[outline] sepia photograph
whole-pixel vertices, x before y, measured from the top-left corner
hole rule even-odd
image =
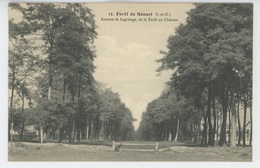
[[[188,3],[166,2],[135,2],[131,3],[107,2],[68,3],[64,2],[29,2],[17,3],[13,2],[8,4],[8,112],[7,116],[8,162],[122,162],[253,162],[253,141],[254,134],[253,127],[253,60],[253,41],[254,3]]]

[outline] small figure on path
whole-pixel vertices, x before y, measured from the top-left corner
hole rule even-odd
[[[121,142],[115,149],[115,151],[120,152],[121,150],[120,149],[123,145]]]

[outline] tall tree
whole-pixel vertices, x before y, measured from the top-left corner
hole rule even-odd
[[[21,109],[23,112],[24,108],[24,103],[25,99],[30,100],[30,96],[28,88],[29,83],[33,82],[32,81],[32,75],[34,74],[35,70],[35,64],[37,64],[37,59],[34,54],[32,50],[34,49],[30,47],[29,40],[24,37],[31,31],[28,29],[28,25],[23,22],[15,23],[11,18],[9,21],[9,63],[8,61],[9,69],[9,89],[11,90],[10,101],[10,105],[11,121],[9,125],[11,125],[11,127],[14,123],[13,122],[13,100],[15,95],[18,95],[21,99],[22,103],[22,107]],[[21,139],[22,139],[23,130],[23,126],[22,128]],[[9,126],[9,130],[10,129],[12,128]]]
[[[241,80],[251,65],[252,59],[252,4],[195,4],[195,8],[188,13],[187,23],[179,26],[174,36],[170,36],[168,40],[168,52],[164,52],[164,56],[160,61],[162,65],[159,70],[167,69],[169,68],[175,70],[172,76],[171,81],[172,85],[180,90],[181,94],[188,98],[192,96],[196,100],[203,97],[203,92],[207,91],[207,113],[204,118],[204,125],[209,135],[208,144],[214,145],[212,132],[211,117],[211,105],[214,97],[218,96],[222,103],[222,123],[221,134],[219,144],[223,146],[226,142],[226,120],[228,107],[232,107],[232,132],[234,133],[236,129],[235,117],[236,111],[234,99],[234,95],[238,92],[241,87]],[[251,75],[249,72],[249,82],[246,88],[250,88]],[[202,107],[200,101],[194,101],[198,106]],[[232,138],[231,146],[235,145],[234,138]]]
[[[63,93],[65,93],[67,87],[72,95],[73,102],[77,94],[80,98],[81,89],[86,80],[89,83],[94,80],[92,76],[94,67],[93,64],[94,55],[91,46],[95,37],[96,37],[94,17],[90,10],[82,4],[54,4],[56,3],[48,4],[37,3],[37,4],[28,3],[26,4],[11,4],[12,7],[22,12],[24,21],[30,25],[30,30],[32,30],[32,36],[38,36],[42,42],[39,50],[47,57],[42,57],[42,66],[48,75],[48,100],[51,101],[53,86],[53,82],[57,73],[61,73],[63,76]]]

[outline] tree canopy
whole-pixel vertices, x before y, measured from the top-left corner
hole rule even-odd
[[[132,123],[134,120],[130,111],[121,101],[119,95],[111,90],[103,87],[94,79],[93,74],[95,69],[94,62],[96,55],[93,43],[97,37],[95,20],[91,10],[84,3],[26,3],[22,4],[16,3],[10,3],[10,8],[20,12],[22,16],[22,21],[16,24],[11,18],[9,22],[10,30],[10,42],[14,42],[9,51],[9,86],[12,91],[10,105],[10,130],[13,122],[15,122],[15,129],[22,120],[23,127],[17,129],[21,134],[21,141],[24,130],[24,124],[33,124],[39,130],[41,142],[57,139],[61,142],[66,139],[70,142],[77,140],[100,139],[100,138],[112,140],[119,139],[125,140],[131,138],[134,129]],[[14,98],[17,94],[21,97],[23,109],[25,99],[30,101],[30,109],[22,110],[25,120],[20,119],[16,112],[19,108],[12,111]],[[29,78],[33,81],[28,83]]]
[[[252,4],[195,4],[195,8],[188,12],[188,17],[185,24],[181,24],[175,31],[175,35],[169,36],[167,46],[168,52],[161,52],[164,56],[158,61],[162,65],[158,68],[158,72],[169,69],[175,70],[170,79],[169,85],[175,92],[174,94],[178,95],[186,101],[192,101],[193,103],[181,110],[181,114],[185,114],[185,111],[190,111],[187,115],[200,114],[203,119],[202,130],[202,144],[214,145],[215,137],[217,129],[217,107],[221,110],[222,120],[219,143],[220,146],[226,144],[226,133],[227,113],[231,112],[230,122],[232,126],[229,130],[232,132],[231,139],[236,136],[236,118],[237,112],[236,107],[242,99],[234,99],[234,97],[245,95],[252,95],[252,60],[253,8]],[[159,108],[161,105],[157,105],[155,114],[160,115],[163,113],[164,109]],[[247,109],[245,105],[250,105],[249,101],[253,98],[246,96],[247,101],[244,106],[245,112]],[[195,125],[200,125],[201,121],[197,119],[193,120]],[[235,139],[229,142],[231,146],[235,146]],[[166,117],[164,115],[160,116],[160,121]],[[179,102],[172,101],[175,105]],[[158,97],[156,104],[160,102]],[[147,109],[151,108],[149,103]],[[170,110],[174,111],[175,107]],[[155,104],[155,102],[150,103]]]

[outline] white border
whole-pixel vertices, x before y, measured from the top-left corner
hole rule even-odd
[[[260,105],[259,92],[260,91],[259,84],[259,75],[257,74],[258,66],[260,65],[260,61],[258,57],[260,48],[259,40],[260,36],[259,26],[260,20],[258,17],[260,17],[260,1],[254,0],[244,1],[246,0],[231,0],[227,1],[223,0],[214,1],[196,0],[184,0],[180,1],[172,0],[167,0],[163,1],[157,0],[107,0],[75,0],[77,1],[69,0],[0,0],[0,19],[1,23],[0,30],[0,51],[1,55],[0,66],[0,94],[1,92],[0,101],[0,108],[1,106],[0,119],[3,119],[0,123],[0,167],[11,167],[28,168],[28,166],[47,167],[54,168],[61,167],[65,168],[78,167],[97,167],[101,168],[106,167],[114,167],[118,168],[127,167],[147,167],[151,168],[158,167],[196,167],[200,168],[205,166],[209,166],[212,168],[230,168],[259,167],[260,159],[260,155],[259,151],[260,147],[259,142],[259,124],[257,121],[260,117],[258,110]],[[254,3],[254,33],[253,56],[253,116],[254,120],[253,125],[253,162],[246,163],[242,162],[8,162],[7,153],[8,155],[7,128],[7,121],[8,115],[7,111],[8,107],[8,41],[8,2],[188,2],[219,3],[221,2],[226,3],[230,2],[231,3]]]

